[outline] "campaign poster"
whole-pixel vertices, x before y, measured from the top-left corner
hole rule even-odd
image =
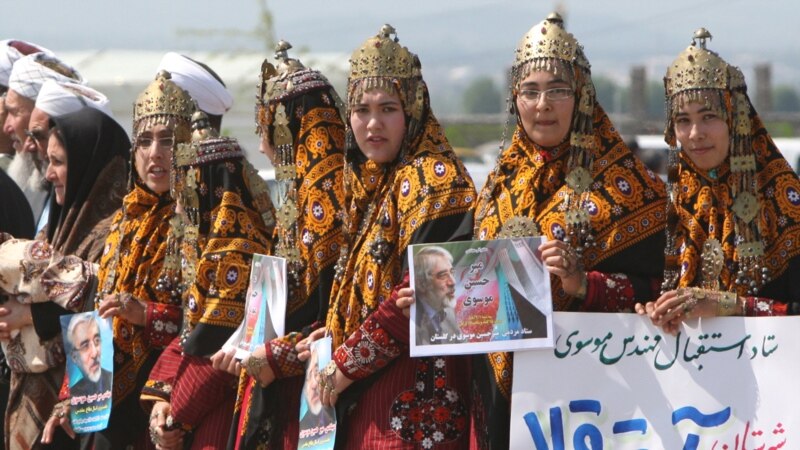
[[[67,359],[66,369],[69,377],[70,405],[70,417],[73,430],[79,433],[95,432],[106,428],[111,411],[113,378],[113,333],[111,327],[111,319],[102,319],[96,311],[61,316],[62,335]]]
[[[409,262],[410,284],[414,289],[415,302],[411,305],[410,338],[410,353],[411,357],[493,352],[552,347],[552,300],[549,274],[544,266],[538,248],[545,238],[541,237],[522,238],[411,245],[408,252]]]
[[[251,270],[245,309],[245,317],[243,321],[224,345],[223,350],[236,348],[236,358],[241,360],[254,351],[257,346],[284,334],[284,321],[287,297],[286,259],[277,257],[258,254],[254,254],[251,265]]]
[[[299,436],[298,449],[311,450],[331,450],[334,446],[336,430],[336,417],[335,408],[324,406],[321,401],[321,389],[318,373],[326,367],[331,360],[332,343],[330,337],[325,337],[314,342],[311,347],[311,356],[307,362],[305,380],[301,396],[299,423]]]

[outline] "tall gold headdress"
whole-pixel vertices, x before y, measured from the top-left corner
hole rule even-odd
[[[195,108],[194,101],[188,93],[171,81],[171,75],[165,71],[160,71],[157,76],[137,98],[134,104],[133,117],[133,126],[134,142],[142,131],[157,124],[170,125],[174,127],[175,138],[176,142],[186,142],[190,137],[190,121]]]
[[[568,70],[568,67],[557,66],[558,61],[571,65],[576,65],[585,70],[590,70],[590,65],[583,52],[582,47],[574,36],[563,28],[563,20],[559,14],[554,12],[548,15],[546,19],[533,27],[526,33],[520,41],[515,51],[515,61],[512,69],[516,71],[517,78],[514,80],[516,85],[532,71],[543,70],[556,72],[560,69]]]
[[[730,154],[729,161],[734,198],[732,208],[735,216],[736,250],[738,265],[735,284],[745,286],[749,295],[755,295],[763,284],[769,281],[769,275],[764,263],[764,248],[757,218],[760,208],[757,192],[756,173],[756,156],[753,152],[751,135],[753,126],[750,116],[751,105],[747,97],[745,79],[740,69],[729,64],[705,46],[713,35],[703,27],[694,32],[691,45],[681,53],[668,69],[664,81],[668,114],[665,132],[665,140],[670,146],[668,185],[670,200],[668,204],[667,257],[663,290],[675,289],[681,273],[678,264],[679,249],[676,242],[677,206],[680,197],[678,168],[679,164],[679,150],[674,129],[674,119],[682,107],[689,103],[699,103],[715,112],[727,122],[730,138]],[[703,267],[716,267],[717,269],[703,270],[703,287],[707,289],[719,289],[719,275],[721,268],[718,259],[720,244],[716,239],[709,239],[704,246],[703,257]]]
[[[510,109],[516,113],[519,126],[523,126],[520,118],[514,107],[520,83],[534,71],[546,71],[557,75],[570,84],[575,92],[575,110],[573,114],[569,135],[570,149],[566,181],[572,192],[565,200],[566,204],[565,220],[567,229],[565,240],[577,253],[580,261],[586,247],[594,246],[589,210],[592,205],[589,201],[591,192],[593,155],[597,145],[593,127],[593,118],[596,102],[596,94],[591,78],[590,64],[576,38],[565,30],[562,17],[557,13],[550,13],[546,19],[532,27],[522,38],[515,51],[515,59],[511,74],[511,95],[509,99]]]
[[[376,36],[370,38],[352,53],[350,60],[350,71],[348,83],[348,111],[362,98],[364,92],[377,88],[390,93],[398,92],[406,114],[416,121],[421,121],[425,106],[425,88],[422,80],[421,65],[417,56],[399,44],[396,31],[390,24],[384,24]]]

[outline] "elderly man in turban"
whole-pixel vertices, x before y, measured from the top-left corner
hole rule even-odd
[[[5,122],[7,114],[4,104],[4,98],[8,89],[9,78],[14,62],[21,58],[30,54],[42,52],[49,53],[49,50],[35,44],[19,40],[12,39],[0,40],[0,129]],[[15,152],[10,137],[0,130],[0,168],[5,171],[13,159]]]
[[[35,218],[38,223],[47,200],[48,185],[44,177],[46,164],[35,151],[25,152],[26,139],[46,139],[48,136],[31,136],[29,129],[29,121],[37,98],[45,81],[51,79],[61,81],[70,81],[84,84],[84,79],[76,70],[49,53],[41,52],[22,57],[13,64],[8,83],[9,89],[6,94],[4,105],[8,114],[4,123],[3,131],[10,136],[17,155],[9,167],[9,175],[20,185],[28,200]]]

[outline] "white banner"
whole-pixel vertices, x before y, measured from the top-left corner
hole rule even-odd
[[[665,334],[647,319],[631,314],[571,313],[557,312],[554,316],[554,349],[515,352],[511,424],[511,449],[562,450],[644,450],[680,449],[689,450],[751,450],[800,449],[800,317],[754,318],[721,318],[689,321],[676,336]]]

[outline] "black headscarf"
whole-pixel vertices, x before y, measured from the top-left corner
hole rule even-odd
[[[4,171],[0,170],[0,191],[2,194],[0,197],[0,232],[6,232],[17,238],[32,239],[35,231],[35,226],[30,206],[21,190],[17,185]]]
[[[58,117],[51,118],[51,129],[57,130],[67,154],[67,180],[63,205],[58,205],[51,195],[46,239],[57,249],[67,254],[72,253],[97,223],[109,216],[121,206],[121,201],[126,191],[125,176],[130,155],[130,139],[122,127],[114,120],[102,112],[90,107],[86,107],[81,110]]]

